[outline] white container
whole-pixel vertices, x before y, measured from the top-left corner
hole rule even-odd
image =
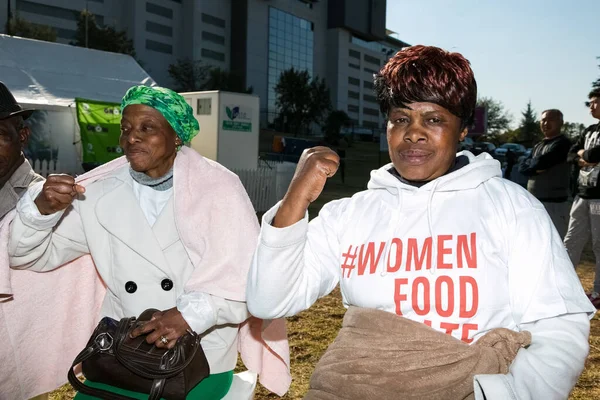
[[[202,92],[194,92],[180,93],[194,110],[194,114],[200,125],[200,133],[192,140],[191,147],[205,157],[218,162],[231,170],[256,169],[258,161],[259,133],[259,112],[260,106],[259,97],[254,95],[221,91],[206,91]]]

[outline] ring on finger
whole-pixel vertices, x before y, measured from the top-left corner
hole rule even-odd
[[[160,339],[161,343],[165,345],[167,345],[169,341],[165,336],[161,336]]]

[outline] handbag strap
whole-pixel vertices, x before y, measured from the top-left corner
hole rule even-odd
[[[84,349],[75,359],[68,373],[68,381],[75,390],[84,394],[96,397],[100,399],[113,400],[136,400],[135,398],[115,393],[105,390],[84,385],[76,376],[74,372],[74,369],[77,365],[93,356],[95,354],[101,352],[97,345],[94,342],[92,345]],[[163,378],[159,379],[154,379],[154,380],[148,399],[151,400],[160,400],[165,384],[166,379]]]

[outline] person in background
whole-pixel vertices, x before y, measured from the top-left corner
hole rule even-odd
[[[568,160],[580,168],[578,178],[578,190],[571,209],[568,230],[565,237],[564,242],[574,267],[579,264],[582,252],[591,235],[592,247],[596,262],[595,277],[593,289],[588,295],[593,304],[600,310],[600,186],[598,182],[600,155],[600,122],[586,128],[577,141],[571,148],[568,155]],[[588,94],[590,113],[594,118],[600,120],[600,89],[594,89]]]
[[[4,218],[9,212],[15,208],[18,201],[26,192],[29,186],[43,180],[43,177],[34,172],[30,164],[25,157],[23,152],[30,135],[30,129],[24,122],[35,110],[26,110],[21,107],[5,84],[0,81],[0,219]],[[48,393],[36,397],[31,400],[48,400]]]
[[[33,110],[25,110],[18,104],[10,91],[4,83],[0,82],[0,220],[15,207],[19,199],[26,191],[30,185],[44,179],[40,175],[36,174],[22,152],[30,135],[30,128],[23,123],[33,112]]]
[[[510,149],[508,149],[506,154],[505,157],[506,163],[506,167],[503,175],[505,179],[510,179],[514,165],[516,164],[517,158],[516,154]]]
[[[569,212],[570,208],[569,193],[571,166],[567,161],[567,156],[571,147],[571,142],[561,131],[563,124],[563,115],[561,111],[556,109],[550,109],[541,113],[540,127],[545,138],[534,146],[529,156],[520,163],[519,170],[522,174],[528,177],[527,190],[543,203],[562,240],[566,234],[569,222]]]
[[[262,318],[288,317],[301,313],[340,284],[344,305],[348,308],[340,334],[315,369],[307,399],[395,399],[427,392],[428,398],[523,399],[566,399],[583,369],[589,348],[590,319],[596,311],[587,298],[562,243],[543,205],[523,188],[501,177],[500,163],[484,153],[476,157],[467,151],[457,154],[458,143],[467,135],[476,104],[477,86],[470,64],[461,54],[421,45],[405,48],[392,57],[375,77],[375,88],[381,111],[387,120],[387,139],[391,163],[372,172],[367,191],[327,203],[310,223],[307,209],[320,195],[326,183],[337,171],[340,157],[328,147],[317,147],[304,151],[284,199],[264,214],[258,244],[248,278],[247,302],[250,313]],[[442,350],[434,344],[451,337],[455,346],[478,349],[469,343],[485,343],[489,336],[501,332],[511,337],[515,356],[504,369],[489,372],[468,368],[461,392],[450,393],[450,385],[442,382],[459,369],[461,362],[445,364],[438,358]],[[435,370],[425,366],[437,361],[446,373],[432,379]],[[397,336],[380,327],[403,326]],[[530,345],[520,338],[529,331]],[[409,359],[414,353],[420,354],[412,365]]]

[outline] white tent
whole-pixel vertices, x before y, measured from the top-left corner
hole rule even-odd
[[[154,81],[131,56],[67,45],[9,36],[0,34],[0,80],[6,84],[19,102],[29,104],[68,106],[72,105],[76,97],[111,102],[119,102],[129,87],[141,84],[152,86],[157,85]]]
[[[27,154],[29,158],[35,161],[35,170],[41,173],[58,172],[74,174],[82,172],[79,128],[76,116],[75,97],[104,102],[119,103],[127,90],[134,85],[156,86],[155,82],[131,56],[60,44],[9,36],[0,34],[0,79],[11,91],[19,103],[25,108],[33,108],[41,111],[33,114],[30,119],[32,134]]]

